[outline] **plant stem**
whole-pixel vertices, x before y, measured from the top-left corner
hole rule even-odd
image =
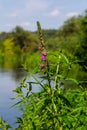
[[[56,69],[56,74],[54,82],[54,87],[52,88],[57,89],[57,84],[58,80],[57,82],[58,78],[59,66],[59,62]],[[59,86],[59,85],[58,84],[58,86]]]

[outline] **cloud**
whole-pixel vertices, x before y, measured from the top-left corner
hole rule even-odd
[[[55,9],[57,10],[53,10],[50,14],[52,16],[59,16],[60,13],[59,10]]]
[[[7,24],[0,24],[0,26],[7,27],[13,27],[14,25],[9,23]]]
[[[59,16],[60,15],[60,11],[57,9],[54,10],[50,12],[45,14],[45,15],[50,16]]]
[[[20,24],[20,25],[24,27],[28,26],[32,26],[33,25],[29,22],[24,22]]]
[[[33,24],[29,22],[22,22],[20,23],[12,23],[0,24],[1,27],[11,27],[12,28],[16,26],[21,26],[25,28],[26,27],[33,27]]]
[[[25,1],[26,5],[25,4],[27,10],[28,9],[32,14],[33,12],[31,11],[35,11],[34,12],[42,10],[48,7],[47,2],[39,0],[33,0],[35,1],[31,0],[27,0]]]
[[[15,12],[8,15],[11,17],[17,17],[18,15],[19,14]]]
[[[69,13],[65,16],[69,17],[78,16],[78,13],[76,12],[72,12],[70,13]]]
[[[20,15],[19,11],[14,11],[12,12],[7,12],[3,15],[7,18],[15,18],[19,16],[20,16]]]

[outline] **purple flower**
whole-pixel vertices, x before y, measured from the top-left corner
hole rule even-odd
[[[41,69],[44,69],[45,67],[45,65],[43,63],[41,66]]]
[[[45,56],[48,54],[46,53],[48,52],[44,51],[41,53]]]
[[[41,60],[44,61],[46,60],[46,58],[43,54],[43,56],[41,56]]]

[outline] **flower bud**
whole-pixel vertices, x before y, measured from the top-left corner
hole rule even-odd
[[[45,56],[48,54],[46,53],[48,52],[44,51],[41,53]]]
[[[41,56],[41,60],[44,61],[46,60],[46,58],[43,54],[43,56]]]
[[[45,65],[43,63],[41,66],[41,69],[44,69],[45,67]]]

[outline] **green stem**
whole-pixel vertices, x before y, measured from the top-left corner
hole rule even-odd
[[[52,88],[57,89],[58,76],[59,68],[59,63],[58,63],[56,71],[56,74],[54,82],[54,87]],[[59,85],[58,84],[58,86],[59,86]]]
[[[51,84],[50,77],[49,68],[49,64],[47,60],[46,63],[47,69],[47,73],[48,83],[51,90]]]

